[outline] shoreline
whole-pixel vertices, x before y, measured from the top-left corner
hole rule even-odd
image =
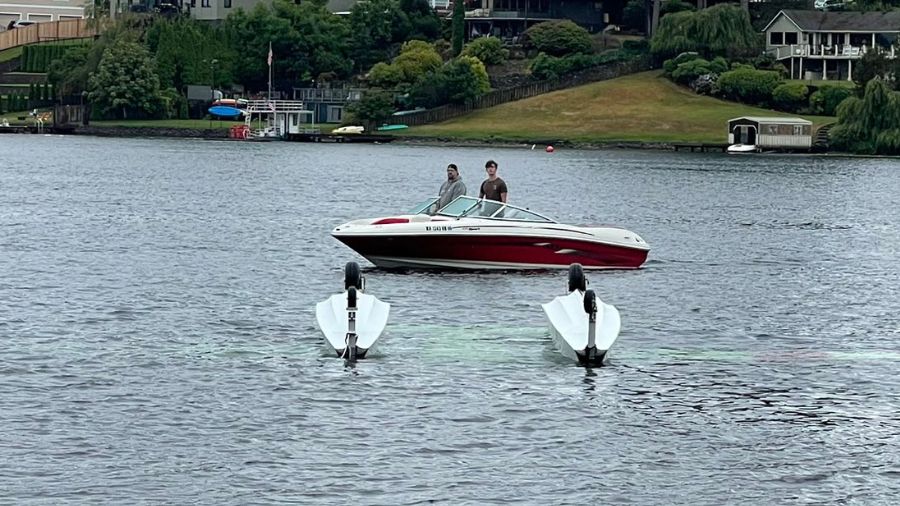
[[[548,145],[557,148],[584,150],[621,150],[666,151],[678,152],[685,151],[707,154],[726,154],[717,148],[727,143],[637,141],[617,141],[589,142],[571,141],[563,139],[520,141],[497,139],[482,140],[462,139],[444,137],[396,135],[390,143],[413,146],[456,147],[483,147],[517,149],[539,149],[543,151]],[[209,140],[241,141],[229,137],[229,130],[225,128],[197,128],[130,126],[80,126],[73,128],[61,128],[47,127],[40,133],[30,126],[13,125],[19,133],[66,135],[129,138],[175,138]],[[783,152],[774,154],[782,155],[825,156],[856,158],[899,158],[891,155],[871,155],[834,152]],[[707,146],[708,150],[689,150],[689,146]],[[758,156],[766,153],[752,153]],[[5,133],[13,133],[11,128]],[[676,149],[678,145],[686,149]]]

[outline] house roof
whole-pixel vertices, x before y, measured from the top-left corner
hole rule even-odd
[[[782,14],[804,32],[863,32],[868,33],[891,32],[900,32],[900,11],[872,11],[868,12],[850,11],[787,10],[781,10],[763,30],[767,30]]]
[[[801,118],[793,117],[769,117],[747,116],[738,117],[730,119],[729,122],[740,120],[747,120],[755,122],[759,124],[787,124],[808,125],[812,125],[812,122]]]

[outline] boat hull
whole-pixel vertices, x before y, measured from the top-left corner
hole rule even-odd
[[[621,324],[619,312],[616,308],[597,299],[597,312],[594,324],[595,341],[593,351],[588,347],[590,323],[589,315],[584,311],[583,292],[576,290],[565,296],[561,296],[542,306],[548,321],[551,337],[555,347],[562,355],[583,365],[602,365],[605,357],[619,335]]]
[[[355,330],[357,337],[357,357],[362,358],[374,348],[386,325],[390,309],[390,305],[369,294],[357,293],[357,300]],[[348,303],[346,291],[316,304],[316,322],[325,337],[326,345],[339,356],[343,356],[346,348],[346,336],[349,331],[348,316]]]
[[[335,233],[336,238],[377,266],[384,268],[488,269],[499,269],[504,270],[566,268],[573,263],[581,263],[585,269],[637,269],[645,262],[649,249],[627,247],[620,245],[568,238],[537,237],[533,235],[482,235],[462,236],[458,234],[418,234],[386,236],[382,235],[343,235]]]

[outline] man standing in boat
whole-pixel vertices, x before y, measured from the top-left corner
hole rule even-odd
[[[507,197],[508,191],[507,186],[504,180],[497,176],[497,163],[492,160],[487,160],[485,167],[488,177],[481,185],[480,189],[479,198],[484,198],[505,203],[507,202]]]
[[[461,179],[457,166],[452,163],[447,166],[447,180],[442,183],[439,192],[439,197],[435,211],[445,206],[460,196],[466,194],[466,188]]]

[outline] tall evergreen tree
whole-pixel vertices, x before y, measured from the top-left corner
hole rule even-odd
[[[454,7],[452,17],[452,50],[454,57],[460,54],[463,48],[465,37],[465,8],[463,0],[454,0]]]

